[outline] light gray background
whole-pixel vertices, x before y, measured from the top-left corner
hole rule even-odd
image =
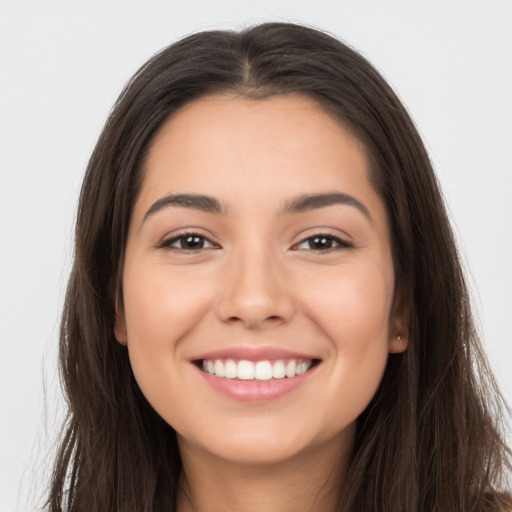
[[[44,488],[50,466],[49,459],[62,411],[55,367],[59,314],[71,258],[72,227],[78,191],[85,165],[111,106],[129,76],[156,51],[185,34],[214,27],[235,28],[265,20],[299,21],[331,31],[363,52],[383,72],[405,102],[423,134],[444,189],[474,291],[475,306],[492,364],[508,400],[512,402],[512,298],[512,2],[508,0],[346,0],[315,2],[311,0],[201,1],[10,1],[0,2],[0,512],[30,510]]]

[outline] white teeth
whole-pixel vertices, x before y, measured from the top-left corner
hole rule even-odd
[[[281,359],[273,362],[266,360],[255,362],[244,360],[236,361],[231,359],[225,360],[217,359],[215,360],[203,360],[202,365],[202,369],[207,373],[220,377],[243,380],[254,380],[267,381],[273,379],[291,378],[304,373],[312,367],[312,360],[289,360],[286,364]]]
[[[304,363],[300,363],[297,367],[296,370],[296,374],[299,375],[303,373],[304,373],[305,369],[304,367]]]
[[[255,378],[258,380],[270,380],[272,377],[272,364],[268,361],[258,361],[255,366]]]
[[[242,360],[238,362],[237,371],[239,380],[254,380],[254,364],[250,361]]]
[[[309,362],[303,362],[298,365],[295,371],[297,376],[298,375],[305,373],[311,366],[311,361],[307,361]]]
[[[237,365],[235,361],[233,360],[227,360],[225,364],[225,376],[226,378],[230,378],[232,379],[237,378],[238,373],[237,369]]]
[[[289,379],[290,378],[295,376],[296,365],[296,363],[294,360],[290,360],[287,365],[286,368],[286,375]]]
[[[214,365],[215,375],[219,377],[224,377],[225,375],[225,367],[222,361],[220,360],[215,360]]]
[[[272,377],[276,379],[283,378],[285,377],[286,373],[285,366],[283,362],[281,361],[276,361],[272,366]]]

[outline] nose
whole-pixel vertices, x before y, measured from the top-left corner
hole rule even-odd
[[[249,329],[259,329],[288,322],[294,314],[294,303],[292,297],[292,292],[286,274],[274,257],[267,252],[253,249],[244,251],[243,254],[239,254],[226,263],[226,270],[219,298],[217,304],[217,312],[219,317],[223,322],[240,324]]]

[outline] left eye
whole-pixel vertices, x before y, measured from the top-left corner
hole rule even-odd
[[[300,250],[327,251],[331,250],[342,249],[351,247],[350,244],[338,238],[331,235],[319,234],[308,238],[298,244],[293,248]]]
[[[205,236],[193,233],[187,233],[176,236],[164,241],[160,246],[162,248],[167,248],[185,251],[195,251],[203,249],[216,247],[216,245],[207,238]]]

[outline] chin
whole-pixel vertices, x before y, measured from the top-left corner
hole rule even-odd
[[[300,453],[300,449],[289,446],[283,446],[282,443],[274,443],[267,441],[256,445],[247,443],[242,445],[230,443],[220,447],[211,454],[230,463],[245,466],[262,466],[282,464],[294,458]]]
[[[219,429],[222,434],[218,435],[211,431],[209,436],[197,438],[179,436],[180,450],[189,450],[194,446],[193,450],[201,452],[210,456],[233,464],[258,466],[282,464],[306,455],[312,450],[318,450],[324,445],[329,445],[330,436],[326,437],[313,432],[307,432],[302,425],[295,433],[289,424],[286,428],[273,428],[269,425],[254,425],[250,428],[228,429]]]

